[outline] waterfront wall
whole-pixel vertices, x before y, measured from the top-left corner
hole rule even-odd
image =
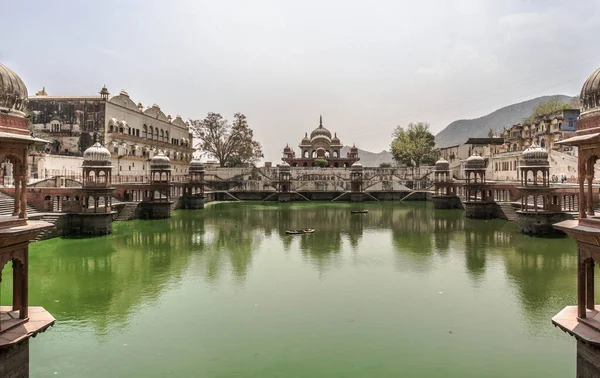
[[[0,349],[0,377],[5,378],[29,378],[29,339],[25,339],[24,341],[9,347]]]

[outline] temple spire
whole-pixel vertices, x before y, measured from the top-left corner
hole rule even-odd
[[[322,115],[320,115],[320,120],[319,127],[322,128],[323,127],[322,122]]]

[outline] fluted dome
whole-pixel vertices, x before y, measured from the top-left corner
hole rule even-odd
[[[323,127],[322,122],[322,117],[320,117],[320,123],[318,127],[311,132],[310,137],[311,142],[315,140],[321,138],[321,139],[325,139],[329,142],[331,142],[331,132],[327,129]]]
[[[361,163],[357,161],[358,162],[353,163],[350,168],[352,169],[350,170],[363,170],[363,167]]]
[[[168,122],[167,116],[160,110],[160,108],[157,104],[153,104],[152,107],[149,108],[144,111],[144,114],[148,115],[148,116],[156,118],[163,121]]]
[[[333,138],[332,139],[331,144],[334,145],[341,145],[341,142],[339,138],[337,137],[337,133],[335,133]]]
[[[582,109],[584,111],[595,109],[600,107],[600,68],[597,68],[588,78],[585,82],[581,90],[580,97]]]
[[[350,152],[356,153],[357,151],[358,153],[358,148],[354,145],[350,148]]]
[[[447,161],[442,157],[435,163],[435,170],[440,171],[445,171],[449,170],[449,162]]]
[[[475,154],[471,156],[466,160],[465,167],[467,169],[485,169],[485,162],[484,158],[478,155]]]
[[[28,98],[28,94],[26,86],[19,76],[7,67],[0,63],[0,110],[6,111],[20,115],[24,115],[26,108]]]
[[[170,158],[167,156],[161,151],[158,154],[153,157],[150,161],[150,165],[151,169],[170,169]]]
[[[309,138],[307,133],[305,133],[305,135],[303,139],[301,140],[300,144],[304,146],[310,146],[310,138]]]
[[[128,94],[125,90],[121,90],[119,94],[119,95],[111,97],[109,101],[109,102],[113,103],[134,111],[139,111],[138,107],[137,106],[130,98]]]
[[[84,165],[91,163],[97,163],[102,162],[102,163],[110,161],[111,155],[108,149],[102,146],[100,143],[96,142],[95,144],[85,150],[83,154],[84,161]]]
[[[205,168],[204,165],[199,159],[195,158],[190,162],[189,167],[189,172],[204,172]]]
[[[290,171],[291,169],[290,165],[286,162],[284,162],[279,165],[279,170],[282,171]]]
[[[528,148],[524,150],[522,154],[523,160],[524,165],[549,165],[548,154],[547,150],[541,147],[534,143],[528,147]]]
[[[288,146],[290,145],[285,144],[287,145],[284,148],[283,153],[286,154],[290,154],[292,153],[292,149]]]

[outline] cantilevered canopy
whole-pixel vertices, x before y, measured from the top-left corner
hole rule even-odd
[[[593,133],[591,134],[581,135],[570,138],[557,142],[555,143],[557,144],[561,144],[565,145],[576,146],[583,143],[588,143],[595,140],[600,141],[600,133]]]

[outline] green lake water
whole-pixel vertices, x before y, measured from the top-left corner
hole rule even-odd
[[[551,324],[550,318],[565,306],[576,303],[576,244],[568,239],[539,239],[520,235],[517,224],[499,220],[481,221],[465,219],[462,210],[433,210],[431,203],[387,203],[364,205],[320,203],[302,204],[221,203],[196,211],[175,211],[171,220],[116,222],[111,236],[87,239],[55,239],[30,245],[30,305],[42,305],[57,318],[56,325],[30,342],[31,377],[263,377],[575,377],[575,341]],[[316,228],[313,235],[285,236],[285,229]],[[10,280],[5,276],[1,297],[4,305],[10,303]],[[350,215],[349,209],[368,208],[367,215]]]

